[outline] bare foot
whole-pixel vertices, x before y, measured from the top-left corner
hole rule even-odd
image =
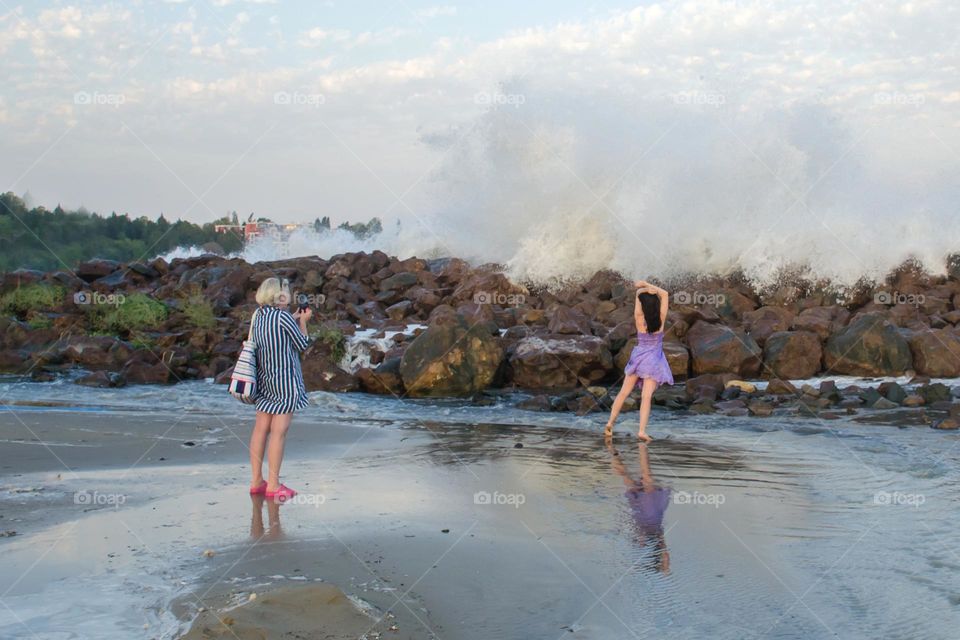
[[[637,437],[641,440],[647,443],[651,442],[653,439],[652,437],[643,432],[638,432]]]

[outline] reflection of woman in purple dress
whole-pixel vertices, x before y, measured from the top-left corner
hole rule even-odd
[[[636,536],[641,547],[650,547],[652,551],[649,568],[661,573],[669,573],[670,556],[666,546],[663,524],[665,513],[670,501],[670,489],[656,485],[651,474],[646,444],[638,444],[641,473],[640,482],[635,481],[627,471],[618,453],[612,445],[612,438],[607,438],[606,443],[612,458],[611,463],[615,472],[621,476],[627,489],[625,493],[630,505]]]
[[[635,302],[634,317],[637,330],[637,345],[633,349],[624,371],[625,375],[623,385],[612,406],[610,417],[606,425],[605,434],[611,434],[615,422],[624,402],[634,388],[639,387],[641,391],[640,422],[637,437],[648,443],[652,438],[646,432],[652,401],[652,395],[659,384],[674,384],[673,376],[663,352],[663,333],[668,310],[668,295],[666,291],[642,280],[635,283],[638,290]]]

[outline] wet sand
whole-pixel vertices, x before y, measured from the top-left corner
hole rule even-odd
[[[0,529],[17,529],[17,535],[0,541],[0,636],[7,638],[91,638],[316,637],[358,637],[357,627],[368,623],[367,638],[587,638],[896,637],[883,632],[904,614],[885,603],[892,586],[903,601],[921,602],[937,616],[912,617],[904,629],[942,638],[955,614],[947,596],[956,579],[938,572],[946,593],[898,577],[923,540],[915,529],[898,529],[902,514],[872,509],[861,502],[900,475],[894,468],[877,481],[821,429],[801,432],[713,430],[710,422],[667,421],[657,413],[653,432],[664,438],[644,448],[624,433],[607,448],[596,430],[468,421],[450,411],[445,419],[387,421],[380,405],[356,405],[349,411],[296,418],[283,478],[302,492],[297,502],[281,506],[247,495],[247,422],[232,416],[154,412],[147,418],[135,412],[24,411],[0,416],[4,445],[0,454]],[[922,516],[932,528],[947,513],[932,500],[910,517]],[[823,494],[822,477],[842,494]],[[870,564],[883,551],[886,572]],[[123,496],[122,502],[103,503],[103,496]],[[86,504],[76,504],[75,495],[92,496]],[[950,481],[938,471],[929,482]]]
[[[246,602],[216,604],[199,614],[188,633],[182,636],[183,640],[201,640],[221,638],[234,638],[238,640],[321,638],[332,640],[352,640],[362,637],[378,638],[385,632],[394,637],[403,637],[396,634],[400,628],[394,616],[379,620],[356,605],[339,589],[330,585],[312,585],[274,589],[263,594],[250,593]]]

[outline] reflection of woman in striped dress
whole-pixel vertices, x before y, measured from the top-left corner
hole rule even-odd
[[[279,482],[279,474],[284,452],[286,434],[292,419],[293,412],[303,409],[309,404],[304,385],[299,355],[308,345],[307,322],[313,314],[309,308],[291,314],[287,311],[291,298],[288,281],[270,277],[260,285],[255,298],[260,306],[253,321],[253,340],[256,345],[257,375],[256,420],[250,442],[250,454],[252,469],[251,494],[260,494],[283,501],[297,493]],[[267,448],[269,478],[265,482],[262,473],[263,453]]]

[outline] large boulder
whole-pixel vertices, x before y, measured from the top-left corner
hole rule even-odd
[[[818,335],[821,340],[826,340],[829,336],[838,331],[847,323],[850,317],[849,311],[843,307],[836,305],[832,306],[816,306],[805,309],[793,320],[791,328],[800,331],[810,331]]]
[[[952,331],[941,329],[932,329],[918,332],[912,335],[908,341],[912,354],[914,368],[918,374],[933,377],[955,377],[960,376],[960,338]]]
[[[612,357],[601,338],[594,336],[576,336],[550,335],[543,337],[531,336],[519,340],[510,359],[513,383],[522,388],[573,388],[579,384],[588,386],[606,377],[613,365]]]
[[[75,336],[68,338],[62,352],[64,358],[86,369],[118,369],[132,356],[132,350],[129,345],[113,337],[105,336]]]
[[[0,349],[0,373],[10,373],[21,374],[30,372],[34,366],[30,359],[30,354],[25,351],[13,349],[6,350]]]
[[[477,272],[464,279],[451,295],[451,302],[456,303],[467,301],[482,304],[496,304],[502,306],[515,306],[524,304],[528,293],[526,288],[513,283],[503,273],[489,272]]]
[[[401,357],[395,357],[384,360],[376,369],[363,367],[356,371],[361,390],[368,393],[399,396],[403,395],[403,385],[400,373]]]
[[[693,376],[711,373],[734,373],[742,377],[754,377],[759,373],[761,365],[761,351],[755,340],[743,332],[723,325],[698,321],[691,327],[686,336],[691,355]]]
[[[400,272],[386,278],[380,282],[380,291],[405,290],[419,283],[419,279],[417,273],[407,272]]]
[[[549,319],[547,328],[550,333],[559,334],[586,335],[592,335],[592,331],[589,318],[585,314],[578,310],[561,304],[555,304],[548,310],[546,315]]]
[[[748,313],[758,308],[754,300],[745,295],[741,292],[734,289],[722,289],[716,294],[705,294],[709,301],[711,295],[716,295],[717,300],[715,311],[722,317],[730,319],[739,319],[744,317]]]
[[[304,353],[302,359],[302,370],[305,388],[308,392],[317,391],[342,392],[356,391],[359,387],[359,382],[355,376],[341,368],[332,358],[330,346],[322,341],[318,340],[311,344]]]
[[[448,313],[438,317],[427,330],[416,337],[405,350],[400,363],[400,375],[407,393],[415,397],[446,397],[469,396],[483,390],[491,384],[503,358],[503,349],[486,328],[478,325],[470,325],[462,315]]]
[[[759,346],[763,346],[767,338],[774,333],[789,330],[795,314],[789,309],[782,307],[765,306],[758,309],[746,312],[743,317],[743,327],[748,334],[755,339]]]
[[[134,357],[127,362],[122,371],[122,377],[129,384],[166,384],[177,380],[172,377],[170,367],[163,361],[159,361],[150,362],[140,357]]]
[[[212,264],[205,264],[191,268],[182,273],[177,284],[177,291],[184,291],[203,292],[203,297],[210,302],[217,311],[224,311],[245,301],[248,289],[251,285],[251,278],[253,274],[253,268],[240,260],[230,260]]]
[[[909,344],[893,324],[882,315],[877,313],[867,313],[856,318],[845,328],[831,336],[827,341],[824,353],[824,362],[828,371],[841,374],[865,376],[878,376],[901,375],[912,367],[912,358]]]
[[[806,331],[779,331],[770,335],[766,340],[764,346],[764,361],[766,365],[765,373],[783,379],[805,379],[813,376],[821,369],[822,351],[820,340],[816,334]]]
[[[76,384],[84,386],[100,388],[112,388],[125,386],[126,382],[121,374],[113,372],[101,371],[97,371],[85,375],[75,380]]]
[[[86,282],[91,282],[108,275],[118,270],[121,266],[119,262],[113,260],[95,259],[87,262],[80,263],[75,270],[77,276]]]
[[[714,401],[724,390],[727,383],[736,378],[735,374],[729,373],[721,373],[719,374],[705,374],[693,377],[686,381],[684,388],[686,397],[691,400],[700,399]]]
[[[665,356],[675,380],[685,378],[689,375],[690,357],[688,349],[682,344],[678,342],[669,341],[665,341],[663,345],[663,349]]]

